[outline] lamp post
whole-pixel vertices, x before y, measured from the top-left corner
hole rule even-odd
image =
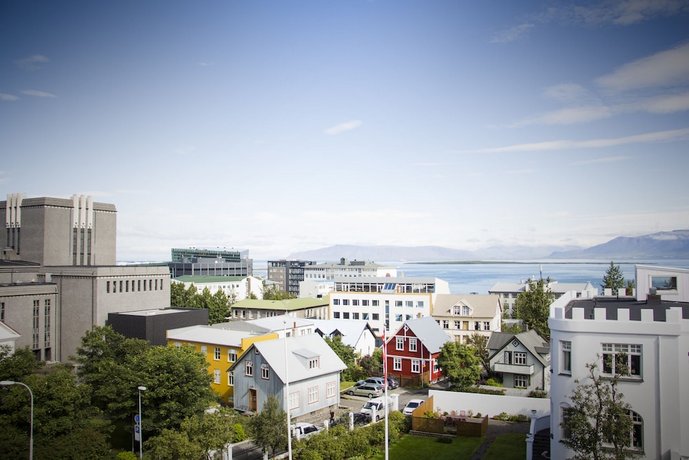
[[[20,385],[26,388],[30,395],[30,433],[29,456],[29,460],[33,460],[33,405],[34,407],[33,399],[33,395],[32,391],[29,386],[21,382],[9,381],[0,381],[0,386]]]
[[[143,460],[143,441],[142,420],[141,397],[141,392],[147,389],[145,386],[138,386],[138,406],[139,420],[138,424],[139,430],[139,445],[140,449],[139,454],[139,458]]]

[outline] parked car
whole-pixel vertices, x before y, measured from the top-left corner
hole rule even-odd
[[[384,396],[379,398],[371,399],[370,401],[366,402],[359,412],[362,413],[368,414],[371,419],[377,421],[384,417],[385,413],[384,400],[385,400]],[[392,398],[388,398],[388,412],[392,411],[393,406],[393,402]]]
[[[346,394],[353,395],[362,396],[366,396],[370,398],[377,397],[381,395],[383,391],[380,385],[368,383],[364,383],[364,384],[350,388],[346,392]]]
[[[388,384],[388,388],[394,389],[399,387],[399,382],[395,379],[391,377],[389,377],[387,378]]]
[[[385,378],[383,377],[370,377],[363,381],[369,383],[373,383],[378,384],[382,386],[384,386],[385,382]],[[388,388],[391,389],[397,388],[399,387],[399,383],[393,378],[388,376],[387,380]]]
[[[402,410],[403,414],[407,416],[411,416],[413,411],[422,404],[423,404],[424,400],[422,399],[411,399]]]
[[[301,439],[306,438],[319,432],[319,428],[312,424],[301,422],[294,424],[293,429],[293,436],[297,439]]]
[[[353,415],[353,419],[354,425],[365,425],[371,422],[371,419],[370,414],[364,413],[354,413]]]

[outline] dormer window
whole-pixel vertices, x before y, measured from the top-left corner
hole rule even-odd
[[[313,369],[321,367],[320,366],[320,361],[319,357],[313,357],[315,358],[310,358],[308,361],[309,369]]]

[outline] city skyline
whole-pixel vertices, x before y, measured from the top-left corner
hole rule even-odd
[[[0,11],[0,149],[5,160],[0,172],[0,195],[19,192],[28,197],[90,194],[95,201],[115,204],[118,211],[117,260],[168,260],[172,247],[223,247],[249,250],[252,258],[280,258],[294,252],[341,244],[418,246],[431,245],[470,250],[495,245],[596,245],[613,238],[689,228],[688,148],[689,144],[689,5],[681,1],[586,2],[574,6],[565,2],[503,4],[361,0],[349,2],[124,2],[100,3],[4,2]]]

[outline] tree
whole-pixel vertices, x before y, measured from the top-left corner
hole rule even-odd
[[[41,367],[43,363],[37,360],[33,352],[26,347],[15,350],[14,354],[10,354],[10,349],[4,346],[0,346],[0,380],[10,380],[14,381],[21,380],[25,377],[33,373]]]
[[[382,352],[382,348],[376,348],[371,355],[365,356],[360,359],[359,363],[365,375],[374,376],[381,375],[383,368]]]
[[[269,286],[264,286],[263,300],[284,300],[296,298],[295,295],[285,291],[280,291],[276,284]]]
[[[262,409],[251,421],[251,425],[255,444],[263,449],[264,452],[270,452],[273,457],[280,450],[286,448],[287,443],[286,412],[281,408],[278,399],[273,395],[269,395]]]
[[[596,363],[590,363],[586,365],[588,372],[587,383],[582,383],[576,380],[577,385],[570,397],[572,404],[570,408],[566,409],[561,425],[567,436],[560,441],[575,452],[575,460],[591,459],[596,460],[612,459],[617,460],[637,457],[635,453],[629,450],[632,438],[631,433],[633,425],[630,413],[631,407],[623,399],[623,394],[617,389],[619,374],[614,375],[612,379],[599,377]]]
[[[554,296],[548,286],[550,279],[540,279],[538,280],[529,280],[526,289],[518,294],[515,304],[515,317],[521,320],[528,329],[534,329],[544,340],[549,340],[550,334],[548,326],[549,309],[550,305],[554,300]]]
[[[481,373],[481,362],[474,349],[466,345],[456,342],[451,341],[445,343],[440,351],[438,359],[438,364],[442,370],[443,375],[449,380],[453,388],[460,390],[465,389],[475,384],[479,380]]]
[[[342,381],[356,381],[363,375],[364,371],[357,363],[357,355],[355,349],[351,346],[343,343],[340,336],[336,336],[332,338],[325,336],[324,340],[338,356],[347,366],[347,369],[342,372],[341,377]]]
[[[200,460],[204,454],[202,447],[197,443],[191,440],[186,432],[179,432],[176,430],[164,429],[160,434],[149,439],[145,443],[146,458],[151,458],[155,460],[165,460],[169,459],[182,460]]]
[[[625,281],[623,275],[619,265],[615,265],[611,260],[610,264],[603,277],[603,282],[600,286],[604,289],[608,288],[613,290],[613,292],[617,291],[625,286]]]
[[[209,320],[209,324],[214,324],[224,322],[226,321],[230,311],[230,301],[226,294],[221,290],[217,290],[216,293],[211,296],[205,308],[208,308]],[[204,293],[208,290],[204,289]]]
[[[488,344],[488,337],[481,334],[475,333],[467,338],[467,344],[474,348],[475,352],[481,363],[483,367],[486,374],[490,373],[489,351],[487,346]]]
[[[192,282],[187,289],[185,288],[183,283],[177,282],[172,282],[170,288],[171,302],[171,306],[186,308],[201,308],[200,296],[196,287]]]

